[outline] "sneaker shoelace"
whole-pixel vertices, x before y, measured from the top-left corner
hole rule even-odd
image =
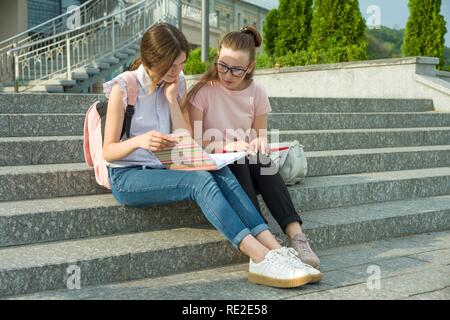
[[[304,239],[292,239],[291,241],[296,243],[302,251],[309,253],[314,253],[309,245],[309,239],[307,238]]]
[[[300,260],[300,259],[296,250],[292,248],[284,247],[280,248],[282,249],[278,249],[281,254],[283,254],[284,253],[287,258],[288,256],[290,263],[297,267],[299,267],[305,269],[310,269],[308,268],[314,269],[311,265],[307,264]]]
[[[295,268],[295,266],[291,264],[288,264],[284,263],[284,262],[281,255],[277,252],[277,254],[272,255],[267,258],[267,259],[269,263],[278,267],[283,266],[281,267],[287,268],[290,270],[294,270]]]

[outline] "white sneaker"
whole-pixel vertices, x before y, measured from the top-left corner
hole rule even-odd
[[[298,255],[297,251],[295,249],[286,247],[282,247],[282,248],[274,250],[275,251],[284,257],[288,260],[290,264],[296,268],[303,270],[307,273],[311,275],[312,279],[310,283],[315,283],[320,281],[322,277],[322,273],[318,270],[311,266],[302,262]]]
[[[248,281],[252,283],[281,288],[287,288],[298,287],[308,283],[312,280],[312,276],[303,270],[295,267],[285,258],[280,254],[274,250],[270,250],[261,262],[257,263],[253,262],[250,258],[249,268]]]

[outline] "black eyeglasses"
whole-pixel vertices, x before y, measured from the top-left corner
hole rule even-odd
[[[219,73],[221,73],[226,74],[229,70],[233,76],[238,77],[242,77],[247,71],[249,67],[249,64],[246,69],[239,68],[235,67],[229,67],[226,65],[219,63],[215,63],[216,66]]]

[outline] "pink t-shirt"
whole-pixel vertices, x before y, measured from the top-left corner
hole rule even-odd
[[[246,141],[255,137],[251,132],[252,125],[255,117],[261,115],[269,113],[272,110],[270,104],[265,88],[254,81],[245,89],[240,91],[228,90],[217,81],[210,81],[199,90],[191,103],[194,107],[203,112],[203,140],[219,140],[222,135],[222,141],[227,140],[242,140]],[[216,138],[211,139],[211,135]]]

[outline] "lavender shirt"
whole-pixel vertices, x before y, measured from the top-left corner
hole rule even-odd
[[[141,135],[149,131],[154,130],[167,134],[171,133],[171,123],[170,112],[168,102],[164,92],[164,85],[157,86],[150,95],[146,95],[150,90],[151,80],[144,68],[141,64],[138,69],[133,71],[138,81],[138,94],[135,108],[135,112],[132,118],[130,133],[131,137]],[[156,158],[152,152],[146,149],[138,148],[123,159],[111,162],[106,164],[113,167],[144,166],[154,168],[164,168],[164,165]],[[124,96],[123,101],[124,112],[127,105],[127,88],[125,80],[119,75],[103,85],[105,96],[109,98],[112,88],[115,84],[119,84],[121,90]],[[184,75],[182,71],[179,76],[180,80],[178,97],[184,96],[186,87]],[[125,135],[120,141],[126,141],[127,139]]]

